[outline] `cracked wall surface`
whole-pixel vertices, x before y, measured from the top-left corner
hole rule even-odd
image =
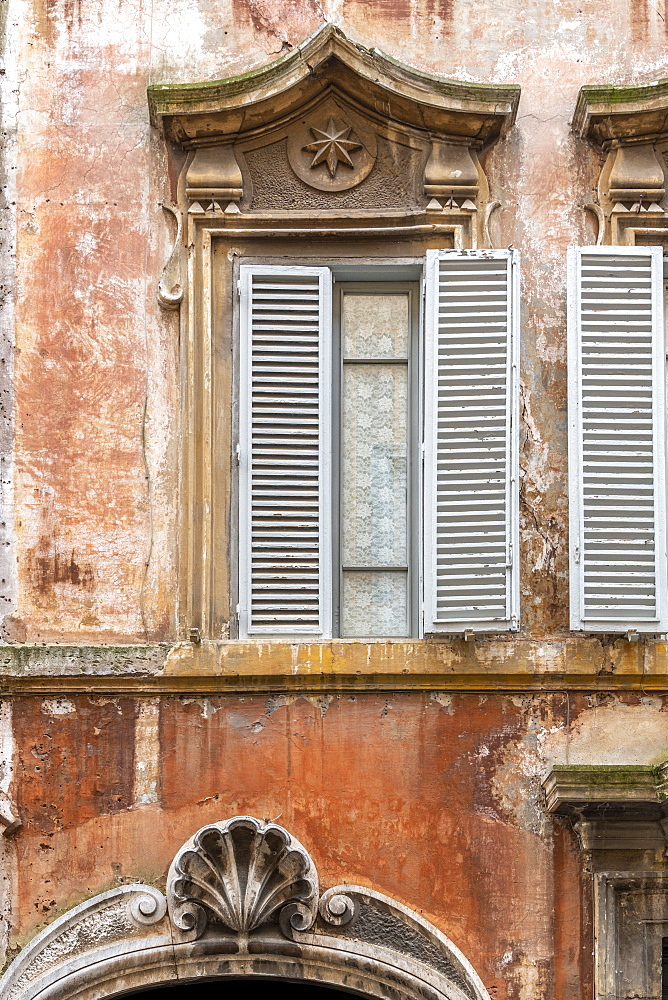
[[[667,645],[660,642],[574,636],[568,632],[565,279],[565,247],[595,239],[589,202],[601,167],[596,151],[572,135],[569,124],[579,89],[585,83],[646,83],[668,75],[668,2],[627,0],[278,0],[7,0],[0,7],[3,43],[0,181],[0,639],[0,792],[14,804],[24,826],[12,839],[0,837],[0,951],[8,960],[48,921],[94,893],[137,879],[161,886],[174,851],[203,823],[245,812],[282,823],[312,851],[325,886],[347,880],[371,886],[424,913],[469,956],[494,1000],[583,1000],[591,994],[591,939],[587,875],[570,825],[544,812],[540,781],[551,763],[659,763],[668,754]],[[179,629],[180,348],[178,315],[160,311],[154,293],[175,234],[160,204],[173,198],[175,181],[162,138],[148,126],[147,85],[217,79],[259,67],[302,41],[326,20],[340,26],[350,38],[418,68],[458,80],[520,84],[522,95],[515,128],[481,159],[499,208],[490,219],[494,245],[517,247],[522,255],[521,530],[521,632],[477,641],[300,644],[186,643]]]
[[[8,516],[1,522],[15,551],[4,571],[5,637],[18,642],[138,641],[174,638],[177,609],[177,471],[180,446],[177,318],[160,313],[154,296],[159,269],[168,255],[171,233],[159,203],[171,193],[162,141],[147,126],[146,84],[218,78],[256,67],[295,45],[327,19],[343,28],[354,40],[428,71],[462,80],[521,84],[522,95],[516,127],[484,158],[494,197],[503,203],[491,221],[496,246],[515,246],[522,252],[522,625],[526,634],[564,633],[568,627],[565,386],[565,248],[592,239],[592,219],[582,206],[589,200],[598,166],[597,154],[570,133],[569,123],[579,87],[585,82],[649,82],[666,71],[666,23],[656,4],[556,2],[552,4],[440,2],[265,3],[261,0],[89,3],[81,0],[13,0],[2,6],[12,25],[6,87],[7,176],[18,176],[15,195],[18,241],[15,281],[10,247],[4,255],[5,285],[16,292],[16,318],[6,300],[6,344],[15,342],[16,444],[11,446],[9,393],[4,413],[6,468],[17,467],[1,477]]]

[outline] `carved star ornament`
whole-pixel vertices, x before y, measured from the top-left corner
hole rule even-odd
[[[330,118],[325,129],[321,129],[311,126],[311,132],[315,139],[303,147],[304,151],[312,152],[315,154],[310,165],[312,170],[322,163],[326,163],[330,176],[335,177],[340,163],[354,169],[354,164],[349,154],[353,151],[362,148],[362,144],[349,138],[353,127],[338,128],[333,118]]]

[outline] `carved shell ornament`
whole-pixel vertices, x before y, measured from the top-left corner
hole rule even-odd
[[[333,192],[346,190],[355,186],[367,177],[375,163],[377,154],[377,142],[375,134],[361,123],[357,116],[338,114],[334,106],[332,111],[322,111],[301,121],[288,136],[287,152],[290,165],[299,178],[310,186],[320,190]]]
[[[176,855],[168,876],[167,895],[170,914],[175,925],[184,932],[195,932],[195,938],[203,933],[209,921],[221,924],[238,934],[248,934],[277,916],[282,925],[287,921],[294,930],[305,931],[312,925],[317,912],[319,891],[317,872],[305,848],[279,825],[265,824],[250,816],[241,816],[202,828]]]

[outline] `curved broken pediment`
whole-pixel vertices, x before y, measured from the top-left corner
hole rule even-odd
[[[473,83],[450,80],[413,69],[373,49],[367,49],[351,41],[336,27],[327,23],[301,44],[273,63],[250,72],[222,80],[192,84],[156,84],[148,89],[151,124],[162,129],[167,138],[183,145],[243,136],[288,122],[332,89],[373,117],[444,136],[458,137],[478,146],[496,139],[514,122],[521,89],[517,86]]]
[[[327,984],[383,1000],[489,1000],[488,993],[469,962],[449,940],[419,914],[373,890],[343,883],[320,894],[317,870],[308,852],[284,828],[245,815],[205,826],[177,852],[168,875],[166,895],[146,884],[123,886],[94,897],[55,920],[19,953],[0,981],[0,994],[4,1000],[85,1000],[124,995],[145,987],[212,978],[260,977]]]
[[[271,64],[229,79],[195,84],[154,84],[148,92],[151,120],[168,141],[189,152],[179,180],[178,205],[192,216],[222,217],[228,230],[240,227],[235,215],[244,215],[243,227],[280,228],[287,217],[300,218],[300,227],[323,230],[322,218],[338,219],[349,228],[351,218],[382,219],[385,227],[446,226],[463,247],[488,243],[486,227],[490,191],[477,152],[500,137],[514,123],[520,87],[452,81],[408,67],[375,50],[356,45],[331,24],[326,24],[305,42]]]

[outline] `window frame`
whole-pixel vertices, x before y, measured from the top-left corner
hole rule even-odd
[[[417,516],[418,545],[413,557],[414,585],[417,589],[417,628],[412,621],[411,633],[408,637],[374,636],[344,637],[340,641],[404,642],[425,638],[424,618],[425,606],[431,595],[426,594],[428,582],[425,578],[425,548],[426,528],[425,505],[426,475],[424,467],[425,439],[425,381],[428,376],[425,365],[427,272],[430,262],[452,256],[459,258],[472,256],[508,260],[507,305],[507,336],[506,441],[509,449],[506,473],[505,509],[508,554],[506,584],[506,599],[509,617],[503,620],[463,622],[439,628],[430,635],[454,638],[472,638],[476,633],[489,634],[514,632],[519,628],[519,287],[519,256],[516,250],[465,251],[451,250],[428,250],[417,257],[389,258],[379,257],[332,259],[327,253],[306,257],[290,256],[289,266],[312,268],[316,266],[330,269],[334,284],[353,283],[419,282],[420,294],[414,297],[418,312],[419,365],[418,369],[419,483],[417,497],[419,509]],[[336,640],[332,629],[328,635],[315,636],[286,631],[246,635],[239,629],[238,638],[303,642]],[[240,300],[236,294],[233,316],[234,399],[233,406],[238,418],[240,327]],[[237,290],[241,266],[254,266],[262,271],[280,262],[285,269],[285,257],[253,255],[236,256],[232,263]],[[230,541],[232,600],[239,599],[233,588],[238,585],[239,574],[234,572],[235,550],[238,555],[238,520],[235,528],[235,507],[233,503]],[[238,493],[238,465],[233,475],[232,491]],[[240,608],[237,602],[237,622]]]
[[[236,442],[231,489],[236,501],[231,505],[230,542],[231,605],[235,610],[236,638],[251,641],[327,642],[332,641],[405,642],[423,638],[422,522],[424,387],[418,380],[415,396],[417,413],[412,414],[416,434],[415,469],[411,471],[411,488],[416,490],[414,502],[417,529],[409,522],[413,545],[413,565],[409,567],[410,633],[404,637],[372,636],[341,637],[335,633],[334,618],[339,597],[338,574],[340,555],[337,549],[338,533],[333,527],[337,494],[332,483],[338,462],[331,461],[327,470],[329,486],[329,578],[328,620],[323,617],[322,634],[318,636],[293,629],[276,629],[274,633],[247,630],[243,621],[242,588],[248,589],[248,576],[242,565],[242,546],[247,550],[247,534],[243,529],[242,482],[240,459],[245,443],[240,415],[248,400],[248,386],[244,384],[243,373],[247,368],[244,338],[243,274],[275,270],[285,275],[290,268],[297,268],[303,273],[328,269],[331,273],[329,336],[330,342],[329,365],[329,396],[332,415],[330,441],[332,455],[339,421],[334,418],[334,407],[331,401],[334,384],[341,377],[335,374],[335,359],[340,332],[335,333],[337,290],[341,285],[392,286],[410,286],[412,291],[411,336],[417,350],[417,359],[412,376],[419,380],[424,378],[424,285],[425,257],[346,259],[323,256],[291,256],[287,265],[284,259],[253,254],[235,258],[233,271],[234,303],[232,315],[232,354],[233,370],[232,433]],[[321,558],[324,580],[327,567]]]

